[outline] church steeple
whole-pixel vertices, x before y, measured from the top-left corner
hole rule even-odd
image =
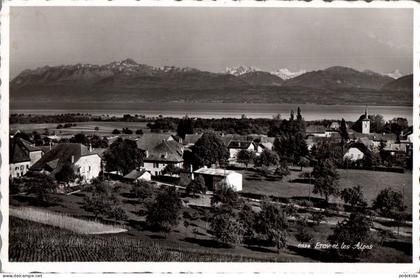
[[[368,112],[368,107],[366,104],[365,112],[365,116],[363,120],[362,121],[362,134],[369,134],[370,132],[370,122]]]

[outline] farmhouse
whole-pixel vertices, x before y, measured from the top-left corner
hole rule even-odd
[[[251,141],[241,141],[231,140],[228,146],[229,154],[229,158],[232,159],[236,159],[237,157],[238,152],[242,150],[255,151],[256,151],[256,148],[253,142]]]
[[[141,136],[136,142],[138,148],[143,151],[149,151],[151,150],[163,141],[173,141],[175,142],[174,138],[172,134],[166,133],[146,133]]]
[[[75,173],[79,175],[88,182],[94,178],[98,177],[101,170],[101,159],[99,155],[84,145],[76,143],[60,143],[55,146],[48,152],[43,155],[43,157],[30,168],[31,171],[40,172],[54,175],[60,171],[65,164],[70,164],[74,169]]]
[[[242,174],[235,172],[235,171],[216,168],[210,168],[204,167],[194,171],[195,177],[202,176],[204,179],[206,186],[210,191],[214,191],[218,189],[224,185],[231,187],[235,191],[242,191]]]
[[[33,165],[42,157],[43,151],[29,142],[21,138],[15,138],[11,140],[9,148],[10,155],[9,156],[9,170],[10,168],[9,176],[12,178],[21,177],[26,174],[26,173],[30,168]]]
[[[180,144],[174,140],[163,140],[152,148],[145,151],[146,156],[143,161],[144,161],[144,168],[148,171],[154,176],[162,175],[162,171],[166,166],[171,164],[177,167],[182,168],[183,162],[183,155],[184,147]]]
[[[151,174],[145,169],[135,169],[123,177],[123,179],[129,182],[137,182],[142,180],[146,181],[150,181],[151,179]]]

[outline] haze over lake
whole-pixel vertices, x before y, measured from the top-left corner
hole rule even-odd
[[[88,103],[52,103],[37,107],[30,106],[23,103],[11,103],[11,113],[34,114],[54,114],[77,113],[88,113],[94,115],[101,115],[120,116],[124,114],[138,114],[147,116],[182,117],[186,115],[191,117],[212,118],[227,118],[231,117],[238,118],[244,115],[249,118],[271,118],[275,115],[280,114],[282,118],[288,118],[291,110],[295,111],[299,105],[305,120],[336,119],[344,118],[347,121],[356,121],[360,115],[364,113],[366,107],[361,105],[330,105],[308,104],[262,104],[240,103]],[[413,114],[412,107],[408,106],[368,106],[369,114],[379,114],[383,115],[385,120],[390,120],[396,117],[402,117],[407,119],[410,124],[412,124]]]

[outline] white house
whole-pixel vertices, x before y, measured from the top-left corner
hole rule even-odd
[[[346,160],[355,161],[360,160],[364,158],[364,154],[359,148],[355,147],[352,147],[344,154],[343,159]]]
[[[195,178],[199,176],[203,177],[207,188],[211,191],[217,190],[221,186],[225,185],[231,187],[235,191],[242,191],[242,174],[235,172],[235,171],[216,168],[210,168],[204,167],[194,171]]]
[[[84,180],[88,182],[97,177],[101,170],[101,158],[98,154],[82,144],[74,143],[61,143],[56,145],[48,152],[36,163],[30,168],[30,170],[54,175],[60,171],[65,164],[70,164],[74,169],[75,173],[80,175]]]
[[[124,179],[129,181],[131,182],[135,182],[143,180],[146,181],[151,181],[151,173],[144,169],[135,169],[131,171],[131,172],[124,176]]]
[[[251,141],[246,141],[232,140],[228,145],[229,155],[229,159],[231,159],[232,160],[237,158],[237,155],[241,150],[256,151],[256,149],[254,143]]]
[[[20,177],[26,174],[30,167],[36,163],[43,155],[43,151],[29,142],[21,138],[15,138],[10,141],[9,166],[9,176],[13,178]]]

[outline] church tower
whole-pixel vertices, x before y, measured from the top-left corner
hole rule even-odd
[[[362,121],[362,134],[369,134],[370,132],[370,121],[368,115],[368,110],[367,105],[365,111],[365,116],[363,120]]]

